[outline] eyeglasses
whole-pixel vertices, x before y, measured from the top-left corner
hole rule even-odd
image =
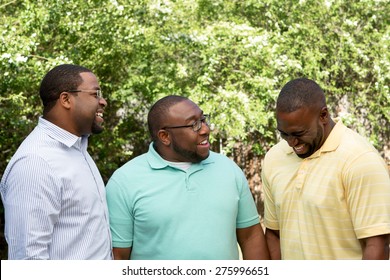
[[[66,92],[72,93],[83,92],[90,92],[94,91],[96,94],[96,98],[99,99],[103,98],[102,91],[100,90],[67,90]]]
[[[176,126],[166,126],[161,129],[170,129],[181,128],[192,127],[192,129],[194,132],[198,132],[202,127],[202,123],[204,123],[208,126],[209,126],[210,116],[205,114],[201,118],[190,125]]]

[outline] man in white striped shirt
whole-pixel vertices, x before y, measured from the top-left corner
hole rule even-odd
[[[65,64],[55,67],[46,74],[41,83],[40,94],[44,107],[43,116],[39,118],[38,125],[23,142],[8,164],[1,181],[0,187],[5,213],[5,235],[8,245],[8,259],[54,259],[58,260],[73,259],[112,259],[111,240],[106,203],[104,183],[95,163],[87,151],[88,139],[90,134],[102,132],[103,113],[107,102],[102,96],[97,78],[89,69],[76,65]]]

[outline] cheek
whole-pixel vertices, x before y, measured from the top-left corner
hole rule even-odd
[[[317,138],[322,139],[324,135],[324,127],[322,125],[318,125],[317,130]]]
[[[307,134],[304,136],[299,138],[298,141],[301,143],[311,144],[312,145],[317,142],[318,138],[319,138],[318,135],[317,131],[312,131],[311,133]]]
[[[193,149],[192,141],[194,141],[188,135],[184,133],[180,133],[180,135],[175,135],[175,136],[171,138],[172,145],[180,149],[189,150]]]

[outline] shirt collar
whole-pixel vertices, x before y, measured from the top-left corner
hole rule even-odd
[[[87,149],[88,141],[88,136],[85,136],[79,137],[63,129],[49,121],[40,116],[39,119],[38,123],[38,127],[44,131],[48,136],[58,141],[63,144],[69,148],[73,146],[83,150]]]
[[[169,164],[169,163],[160,156],[154,148],[153,141],[149,146],[149,150],[146,156],[147,156],[147,159],[150,165],[153,169],[162,169],[170,165]],[[208,158],[202,161],[198,164],[193,164],[193,166],[197,165],[201,166],[214,162],[214,160],[212,158],[212,153],[210,150],[210,154]]]
[[[341,120],[336,123],[336,124],[331,131],[327,138],[325,142],[322,146],[317,152],[331,152],[336,150],[340,144],[343,133],[345,131],[345,127],[342,122]]]

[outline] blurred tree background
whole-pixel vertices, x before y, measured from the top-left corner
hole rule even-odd
[[[390,2],[386,0],[306,0],[61,0],[55,1],[33,0],[0,0],[0,167],[0,178],[14,152],[25,137],[35,126],[42,109],[39,93],[39,83],[47,71],[58,64],[69,63],[87,66],[98,76],[108,105],[105,112],[105,130],[101,135],[91,137],[89,149],[106,182],[113,171],[132,158],[146,151],[149,143],[146,122],[147,109],[158,99],[169,94],[184,95],[198,103],[205,112],[210,113],[216,128],[211,135],[213,150],[224,153],[236,161],[246,173],[260,213],[262,213],[260,171],[264,153],[279,140],[275,129],[274,106],[276,97],[282,86],[291,79],[304,76],[316,80],[325,90],[333,117],[342,118],[347,125],[369,138],[389,164],[390,128],[390,59],[389,55],[390,29],[389,21]],[[6,258],[5,245],[2,241],[0,250],[2,259]],[[1,205],[1,224],[3,225],[3,209]]]

